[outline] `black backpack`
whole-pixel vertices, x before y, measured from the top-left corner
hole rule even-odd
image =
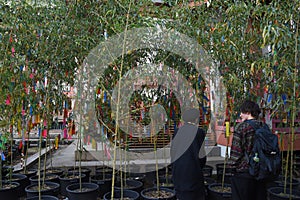
[[[257,179],[255,180],[273,180],[277,178],[280,173],[281,169],[281,159],[280,150],[278,142],[278,137],[269,129],[268,125],[264,123],[259,127],[255,122],[251,121],[245,121],[248,123],[254,128],[256,132],[255,132],[253,148],[249,156],[246,152],[246,159],[248,160],[249,168],[249,173]]]

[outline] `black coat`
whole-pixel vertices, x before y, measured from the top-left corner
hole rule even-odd
[[[206,157],[203,143],[205,138],[205,134],[204,130],[194,125],[187,123],[175,131],[171,145],[171,152],[172,172],[172,176],[175,189],[179,191],[189,191],[204,190],[204,179],[202,170],[206,163]]]

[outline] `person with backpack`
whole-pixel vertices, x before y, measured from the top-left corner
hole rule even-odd
[[[267,200],[267,186],[268,182],[276,177],[280,171],[280,153],[277,136],[271,132],[267,124],[258,120],[261,111],[258,104],[250,100],[245,100],[240,107],[240,115],[242,122],[238,123],[234,129],[233,138],[230,153],[230,163],[236,167],[236,174],[231,178],[232,200]]]

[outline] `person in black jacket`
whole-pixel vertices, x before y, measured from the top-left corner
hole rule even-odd
[[[205,200],[205,187],[203,174],[202,170],[206,163],[206,156],[204,148],[204,143],[205,133],[203,129],[199,128],[199,118],[200,114],[199,109],[192,108],[185,111],[184,112],[182,117],[185,124],[175,131],[171,145],[172,178],[174,184],[174,188],[176,192],[177,199],[182,200]]]

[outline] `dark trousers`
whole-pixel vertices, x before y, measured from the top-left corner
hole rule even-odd
[[[268,184],[264,181],[259,181],[255,179],[250,175],[247,173],[238,173],[233,176],[231,180],[232,194],[232,200],[267,200],[267,191],[266,184]]]
[[[190,191],[180,191],[176,190],[176,196],[178,200],[205,200],[205,194],[204,190]]]

